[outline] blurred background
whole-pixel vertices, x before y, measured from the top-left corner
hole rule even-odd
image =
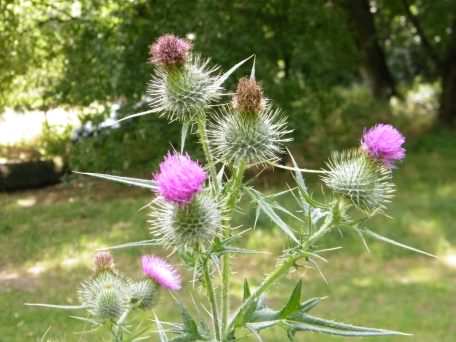
[[[71,175],[72,169],[149,178],[165,152],[179,143],[180,126],[150,115],[110,127],[114,120],[146,108],[145,91],[153,67],[147,63],[150,43],[163,33],[174,33],[193,41],[194,49],[225,70],[250,54],[256,54],[256,74],[267,96],[284,110],[294,131],[291,149],[303,167],[321,167],[331,150],[358,145],[363,129],[379,122],[392,123],[406,135],[407,158],[394,173],[399,192],[388,212],[392,217],[375,219],[370,228],[390,237],[438,255],[438,261],[373,242],[368,253],[357,236],[336,234],[326,241],[327,247],[342,246],[322,268],[328,283],[312,270],[295,273],[270,295],[271,303],[280,303],[296,277],[305,279],[304,296],[330,296],[317,311],[327,318],[414,333],[412,341],[456,341],[456,225],[456,2],[452,0],[243,0],[127,0],[0,0],[0,251],[0,341],[36,341],[50,328],[48,336],[61,341],[99,341],[104,337],[73,334],[88,327],[60,312],[24,308],[23,302],[76,303],[78,282],[90,276],[92,252],[99,247],[147,239],[146,212],[138,210],[152,198],[149,192]],[[287,243],[270,221],[263,219],[244,245],[279,253]],[[269,257],[237,257],[235,287],[240,291],[244,276],[257,283],[270,268]],[[254,182],[265,192],[274,192],[290,180],[286,172],[265,170]],[[151,250],[122,250],[114,254],[119,267],[139,277],[138,255]],[[239,214],[238,222],[249,227],[254,210],[245,198],[244,212]],[[158,314],[165,319],[176,318],[170,300],[165,298]],[[298,341],[341,341],[346,339],[304,334],[297,337]],[[225,85],[232,90],[237,79],[248,74],[250,66],[244,66]],[[265,341],[282,341],[287,337],[280,330],[265,334]],[[193,136],[187,146],[194,157],[202,156]],[[319,177],[309,176],[308,182],[315,192],[320,191]],[[401,341],[406,338],[376,338],[376,341]]]

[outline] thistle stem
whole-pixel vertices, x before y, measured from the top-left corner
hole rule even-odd
[[[289,269],[301,258],[305,256],[305,254],[311,246],[325,235],[331,228],[333,224],[333,219],[331,218],[322,225],[318,231],[311,235],[307,241],[305,241],[301,247],[302,253],[290,256],[282,263],[270,274],[263,281],[255,290],[248,299],[243,302],[234,315],[227,328],[224,332],[225,336],[227,336],[235,329],[238,318],[243,316],[250,307],[252,303],[258,299],[260,295],[270,288],[278,279],[287,274]]]
[[[257,300],[261,294],[271,287],[275,281],[285,275],[298,259],[302,257],[301,255],[289,257],[281,264],[267,277],[263,281],[255,290],[247,300],[243,302],[233,317],[226,330],[225,334],[229,334],[233,330],[235,329],[235,325],[238,318],[245,314],[247,310],[255,300]]]
[[[199,115],[197,119],[197,127],[201,145],[208,165],[208,170],[216,193],[219,190],[217,178],[217,173],[212,155],[210,151],[208,139],[206,129],[206,119],[203,115]]]
[[[224,232],[224,238],[226,239],[231,236],[231,218],[238,199],[243,178],[246,166],[245,162],[242,159],[236,170],[232,179],[232,183],[229,190],[230,190],[227,201],[227,211],[228,209],[226,225]],[[222,330],[224,334],[228,323],[228,318],[230,305],[229,300],[230,278],[230,254],[224,254],[222,260],[222,296],[221,300],[222,306]]]
[[[216,341],[221,341],[221,333],[219,324],[218,313],[217,303],[216,301],[214,288],[211,279],[209,272],[208,261],[207,259],[206,261],[204,261],[203,269],[204,277],[206,284],[209,299],[211,307],[213,319],[214,329],[215,333]]]

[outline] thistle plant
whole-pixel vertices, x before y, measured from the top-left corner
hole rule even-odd
[[[262,342],[261,332],[275,326],[284,329],[284,339],[294,340],[297,334],[308,332],[353,337],[396,335],[408,334],[382,328],[362,327],[311,315],[310,311],[322,302],[322,298],[301,298],[302,279],[291,289],[287,300],[278,308],[270,307],[267,297],[273,286],[295,269],[298,275],[303,264],[319,270],[318,262],[336,248],[323,248],[321,242],[327,235],[341,230],[355,232],[366,245],[366,238],[371,238],[419,253],[432,255],[381,235],[367,228],[372,217],[386,213],[395,191],[393,177],[399,161],[405,158],[405,137],[391,125],[379,124],[365,131],[358,145],[349,150],[334,152],[323,167],[317,170],[300,168],[286,147],[290,134],[285,115],[265,96],[262,88],[255,78],[255,62],[249,77],[240,78],[235,92],[231,93],[223,89],[223,82],[250,58],[245,59],[223,74],[193,53],[191,43],[172,35],[161,36],[152,46],[150,61],[156,67],[149,86],[150,110],[128,116],[123,120],[154,113],[182,125],[180,152],[170,151],[149,180],[95,173],[83,174],[153,190],[153,200],[147,205],[148,215],[144,220],[150,238],[142,241],[122,243],[95,254],[95,274],[79,286],[79,306],[40,304],[30,305],[73,310],[85,310],[86,316],[76,316],[98,328],[109,326],[114,341],[138,340],[149,337],[137,334],[130,313],[146,309],[156,327],[156,341],[197,341],[236,342],[247,332]],[[267,216],[289,242],[289,247],[279,255],[272,270],[254,287],[249,279],[243,281],[243,295],[238,306],[233,305],[232,262],[236,255],[246,253],[253,255],[257,252],[242,248],[242,242],[253,227],[234,227],[232,219],[241,205],[249,201],[257,207],[257,215]],[[164,248],[180,260],[179,270],[187,270],[183,275],[164,259],[146,254],[141,260],[143,279],[133,281],[116,270],[110,250],[135,247],[150,248],[155,255],[157,248]],[[276,194],[264,194],[251,184],[259,166],[284,169],[290,172],[294,184]],[[206,159],[197,161],[184,152],[187,132],[197,134]],[[160,320],[159,301],[174,302],[182,318],[182,322],[165,322]],[[326,188],[320,196],[313,196],[307,186],[304,174],[315,174]],[[296,210],[281,206],[280,201],[284,194],[296,200]],[[289,165],[279,164],[288,155]],[[162,296],[166,291],[172,296]]]

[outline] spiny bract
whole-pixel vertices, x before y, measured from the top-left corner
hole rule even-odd
[[[350,150],[339,153],[339,152],[333,153],[327,165],[328,167],[327,173],[322,176],[322,180],[328,187],[334,191],[342,194],[350,199],[355,205],[361,209],[366,210],[384,209],[394,195],[394,185],[391,179],[391,172],[378,162],[369,158],[366,154],[359,150]]]
[[[153,111],[156,112],[172,121],[175,120],[187,121],[193,119],[195,116],[204,114],[211,102],[217,100],[222,94],[223,87],[221,87],[220,76],[216,74],[218,67],[208,67],[209,61],[203,61],[198,57],[192,56],[182,67],[171,70],[167,70],[161,67],[156,68],[148,87],[149,103]]]
[[[209,126],[208,133],[209,141],[213,152],[217,159],[226,163],[239,163],[241,160],[247,163],[258,164],[278,160],[280,155],[284,150],[284,143],[291,140],[285,136],[291,132],[286,126],[287,122],[285,117],[281,115],[281,112],[267,107],[256,116],[247,117],[233,110],[232,106],[226,106],[222,110],[214,119]]]
[[[141,308],[145,309],[150,308],[154,306],[158,303],[160,291],[159,293],[159,286],[151,280],[147,279],[132,283],[129,288],[130,296],[130,300],[132,304],[137,305]]]
[[[216,200],[206,193],[200,193],[191,202],[185,205],[181,205],[168,202],[159,196],[155,201],[150,214],[151,233],[157,238],[158,242],[169,248],[177,249],[190,247],[205,246],[209,245],[221,230],[222,220],[222,211],[221,206]]]
[[[95,278],[82,283],[79,292],[79,300],[95,318],[102,321],[110,319],[115,320],[117,319],[128,309],[130,300],[129,291],[130,281],[115,274],[107,272],[100,274]]]

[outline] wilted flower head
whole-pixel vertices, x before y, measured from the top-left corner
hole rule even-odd
[[[365,130],[361,141],[361,148],[373,158],[382,161],[387,168],[392,168],[395,161],[402,160],[405,156],[405,150],[402,146],[405,142],[405,137],[395,128],[391,125],[387,124],[378,124],[367,130]]]
[[[174,35],[168,34],[160,37],[151,45],[150,52],[151,57],[149,62],[156,64],[166,66],[171,66],[184,64],[186,60],[192,47],[192,45],[188,40],[177,37]]]
[[[193,198],[195,194],[199,193],[202,189],[204,183],[207,178],[207,174],[203,168],[198,163],[194,161],[186,154],[174,153],[168,153],[165,157],[164,161],[160,163],[159,172],[153,177],[157,183],[159,194],[168,201],[181,204],[189,203]]]
[[[154,281],[159,285],[165,288],[172,290],[181,290],[181,278],[175,268],[161,258],[156,256],[143,256],[141,260],[142,260],[142,264],[143,272]]]
[[[98,273],[108,271],[112,271],[114,267],[113,257],[109,251],[100,251],[95,254],[94,260],[95,268],[95,272]]]
[[[238,83],[236,92],[233,98],[233,105],[234,109],[242,113],[247,113],[251,114],[260,112],[264,106],[264,102],[262,89],[258,83],[254,79],[244,78],[246,77],[240,79]]]

